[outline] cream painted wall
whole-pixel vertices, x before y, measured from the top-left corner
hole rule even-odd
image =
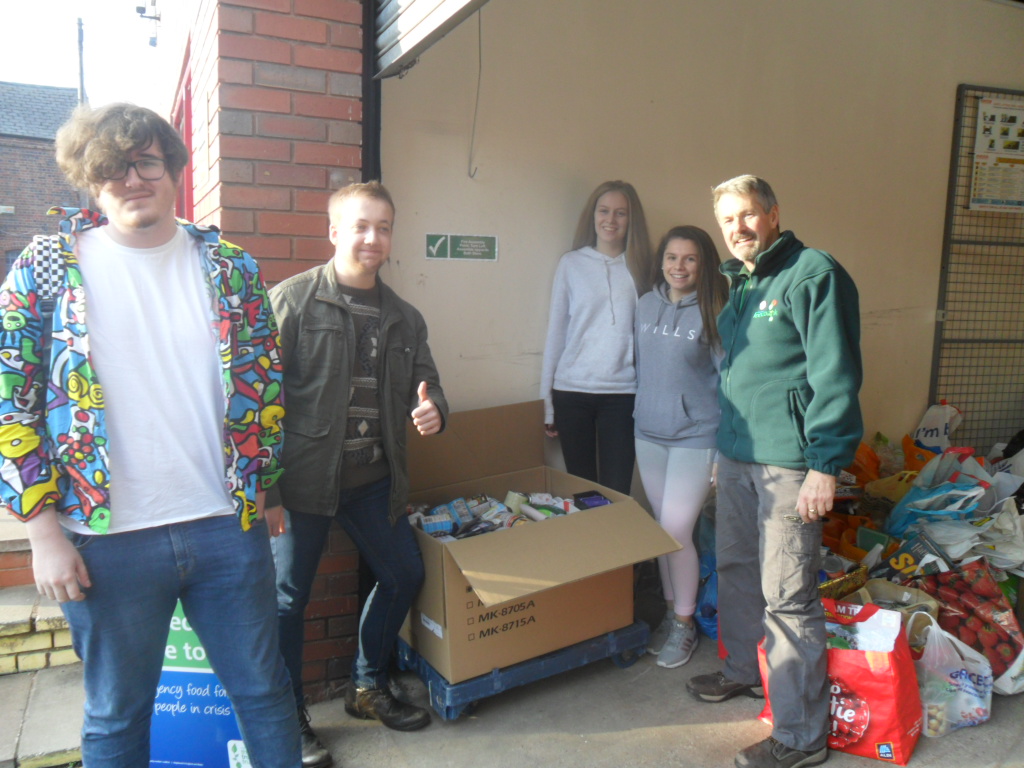
[[[407,76],[383,84],[383,175],[398,204],[393,258],[383,277],[424,313],[448,398],[460,410],[534,399],[538,391],[550,283],[559,255],[568,249],[578,213],[591,189],[606,178],[624,178],[638,187],[654,239],[674,223],[692,223],[708,229],[726,254],[711,212],[709,189],[717,182],[746,171],[767,177],[779,195],[782,223],[807,243],[834,253],[860,285],[866,377],[862,397],[867,435],[879,430],[896,437],[914,428],[927,405],[955,93],[960,82],[1024,90],[1024,9],[991,0],[790,0],[768,3],[757,0],[633,0],[492,0],[482,9],[483,69],[473,179],[467,169],[477,72],[477,17],[473,17],[427,52]],[[423,239],[427,232],[497,235],[501,245],[497,264],[427,262]]]

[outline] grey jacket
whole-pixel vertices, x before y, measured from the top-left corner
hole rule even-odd
[[[341,486],[341,466],[347,419],[353,351],[356,347],[353,322],[337,282],[333,261],[281,282],[269,292],[279,328],[284,372],[285,417],[282,422],[285,435],[282,459],[284,473],[280,482],[268,492],[267,507],[281,502],[290,511],[322,515],[335,515]],[[427,328],[421,314],[379,279],[381,306],[378,380],[384,447],[391,473],[390,517],[392,524],[405,512],[409,488],[406,454],[406,421],[418,403],[417,388],[421,380],[428,382],[428,393],[442,415],[442,430],[449,410],[427,342]]]

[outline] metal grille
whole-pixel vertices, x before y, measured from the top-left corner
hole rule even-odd
[[[1024,91],[1003,90],[960,84],[957,93],[935,343],[929,402],[944,399],[964,411],[964,421],[953,437],[955,444],[973,447],[979,454],[986,455],[994,443],[1007,441],[1024,426],[1024,216],[1019,212],[970,211],[969,206],[979,98],[1019,99],[1024,109]]]

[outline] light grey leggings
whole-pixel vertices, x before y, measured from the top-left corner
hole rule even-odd
[[[711,449],[695,449],[666,446],[637,438],[636,443],[636,455],[643,486],[656,518],[663,528],[682,545],[682,549],[659,557],[658,562],[664,598],[673,603],[675,614],[682,616],[693,616],[696,606],[696,598],[699,581],[699,558],[693,543],[693,531],[710,488],[715,451]]]

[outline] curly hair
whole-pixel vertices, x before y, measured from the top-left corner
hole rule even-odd
[[[94,109],[84,105],[77,108],[68,121],[59,130],[56,137],[56,161],[72,187],[92,191],[106,180],[122,171],[132,152],[145,149],[155,141],[159,142],[168,172],[176,180],[189,161],[189,151],[175,129],[163,118],[151,110],[128,103],[117,103]]]

